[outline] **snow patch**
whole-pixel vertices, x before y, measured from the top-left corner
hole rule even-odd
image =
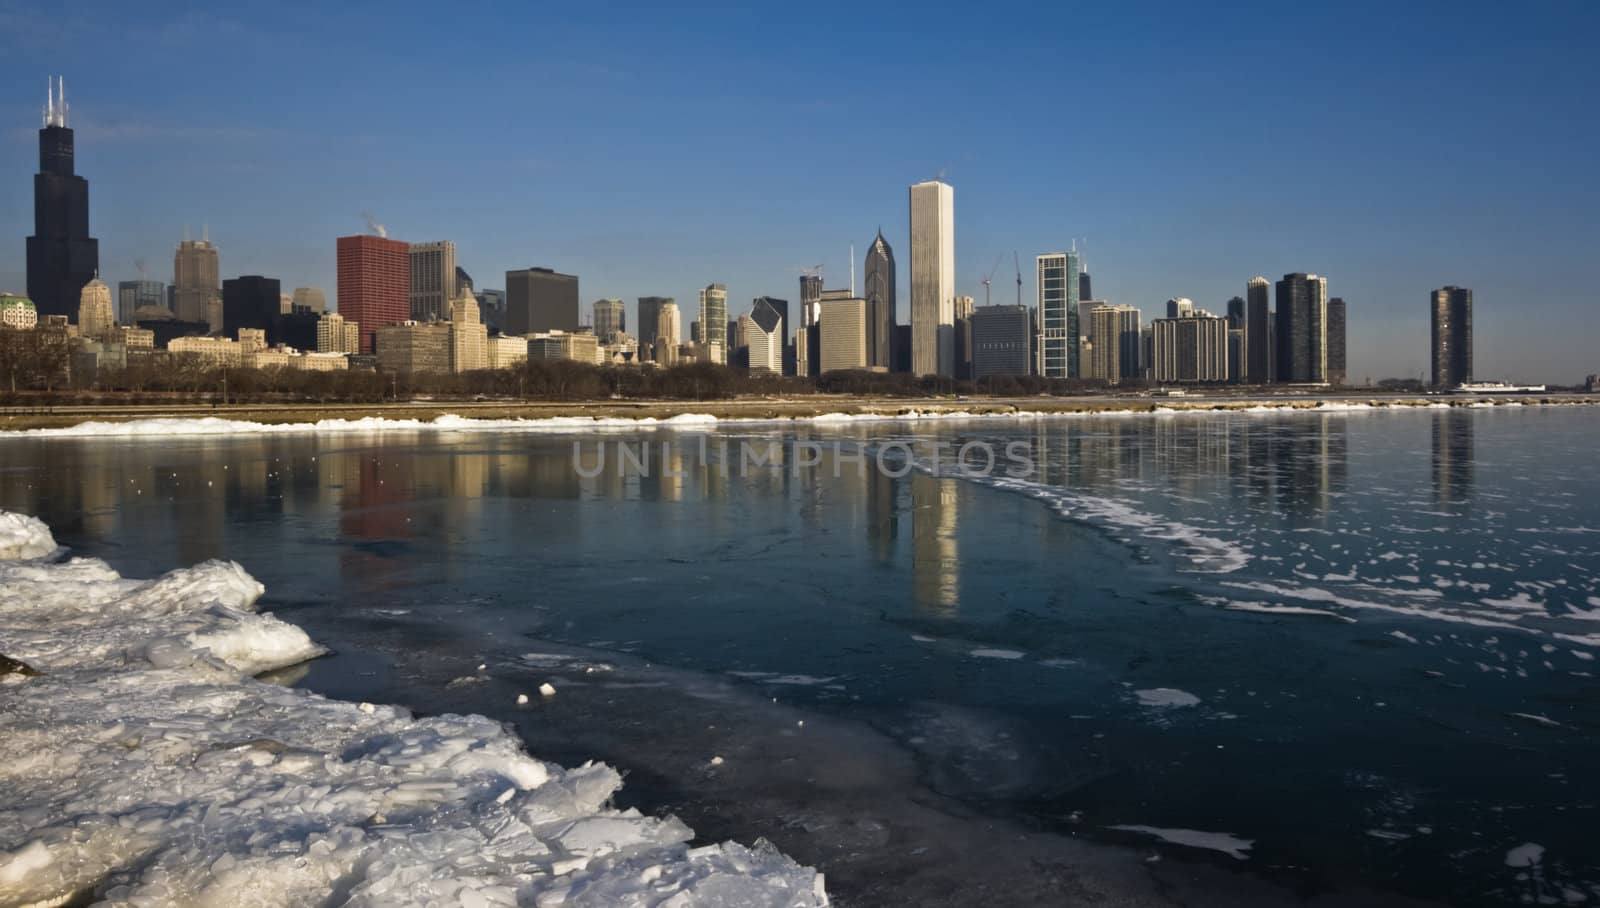
[[[1134,691],[1142,706],[1157,708],[1173,708],[1194,706],[1200,703],[1201,699],[1191,693],[1182,690],[1170,688],[1154,688]]]
[[[0,511],[0,559],[7,560],[41,558],[53,553],[57,547],[49,528],[41,521],[31,516]]]

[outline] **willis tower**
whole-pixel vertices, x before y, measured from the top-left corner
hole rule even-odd
[[[40,172],[34,176],[35,210],[35,234],[27,238],[27,292],[40,315],[75,315],[83,286],[96,277],[98,266],[98,241],[89,236],[88,181],[74,173],[74,132],[67,127],[64,82],[48,88],[43,127],[40,131]]]

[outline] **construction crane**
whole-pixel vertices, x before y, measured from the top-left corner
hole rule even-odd
[[[992,279],[995,273],[1003,260],[1003,253],[997,255],[997,259],[993,266],[981,282],[985,288],[985,307],[991,305],[991,301],[990,294]]]

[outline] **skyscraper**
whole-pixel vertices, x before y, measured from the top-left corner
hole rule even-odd
[[[659,334],[660,315],[662,306],[670,303],[676,305],[672,297],[638,297],[637,304],[637,331],[640,354],[643,359],[650,359],[654,357],[655,342]],[[675,338],[671,343],[675,347],[677,342]]]
[[[1438,388],[1450,388],[1473,381],[1473,331],[1472,320],[1473,298],[1472,289],[1451,286],[1433,290],[1431,298],[1432,385]]]
[[[1041,345],[1042,373],[1046,378],[1062,379],[1080,377],[1079,348],[1079,260],[1076,252],[1047,253],[1037,256],[1037,300],[1041,321]]]
[[[409,285],[410,272],[409,245],[405,242],[375,235],[356,235],[337,238],[336,242],[337,262],[337,282],[336,299],[338,311],[348,320],[358,322],[360,329],[360,347],[363,354],[375,353],[375,338],[379,328],[410,320]]]
[[[867,302],[846,290],[825,292],[820,304],[822,311],[819,327],[819,374],[837,370],[858,370],[868,367],[867,333]]]
[[[800,303],[802,320],[799,326],[806,327],[816,324],[820,315],[820,301],[823,288],[823,278],[821,273],[808,273],[800,275]]]
[[[1166,301],[1166,318],[1172,319],[1193,317],[1195,310],[1194,303],[1190,298],[1178,297]]]
[[[1338,387],[1346,383],[1347,377],[1346,348],[1346,304],[1342,298],[1331,298],[1327,304],[1327,339],[1326,343],[1327,355],[1327,382]]]
[[[955,377],[954,300],[955,295],[953,189],[950,185],[934,180],[910,186],[911,299],[910,316],[912,331],[912,373],[917,376],[934,375]]]
[[[972,315],[972,365],[974,381],[997,376],[1023,376],[1031,373],[1032,317],[1027,307],[1018,305],[994,305],[974,308]]]
[[[751,373],[777,375],[782,373],[786,328],[786,317],[774,303],[770,297],[759,297],[754,302],[745,331],[748,348],[748,367]]]
[[[178,246],[174,256],[173,311],[179,321],[208,322],[221,299],[220,286],[219,253],[217,247],[206,238],[197,241],[185,238]],[[222,329],[220,323],[213,328]]]
[[[1276,284],[1277,377],[1280,382],[1299,383],[1321,383],[1327,381],[1327,280],[1314,274],[1290,273]]]
[[[507,334],[518,335],[554,331],[577,332],[581,321],[581,306],[579,300],[579,280],[577,276],[559,273],[548,268],[535,267],[506,273],[506,312],[504,330]]]
[[[43,127],[39,130],[39,171],[34,178],[34,234],[26,239],[27,292],[41,318],[50,315],[74,316],[79,308],[81,289],[98,274],[98,241],[89,235],[88,181],[74,172],[74,133],[68,126],[63,82],[59,97],[48,87]]]
[[[1244,329],[1246,322],[1246,302],[1242,297],[1234,296],[1227,301],[1226,308],[1226,317],[1229,323],[1230,330]]]
[[[727,292],[724,284],[714,283],[700,290],[699,317],[707,357],[710,362],[726,364],[729,351],[727,332]]]
[[[889,368],[891,364],[891,348],[896,308],[896,267],[892,249],[883,236],[881,230],[869,248],[866,258],[864,296],[868,304],[868,349],[869,365]]]
[[[609,344],[614,335],[626,332],[624,302],[620,299],[601,299],[592,303],[592,322],[594,334],[601,344]]]
[[[1092,292],[1092,283],[1090,275],[1086,270],[1080,270],[1078,285],[1080,301],[1087,300],[1092,300],[1095,298]],[[1080,260],[1080,268],[1083,266]]]
[[[1152,380],[1161,383],[1215,383],[1227,381],[1228,328],[1226,319],[1207,316],[1191,316],[1182,318],[1159,319],[1152,321]]]
[[[681,312],[673,298],[656,298],[660,301],[656,309],[656,326],[654,336],[659,350],[661,341],[674,352],[674,357],[682,338]]]
[[[1244,381],[1249,384],[1267,384],[1275,378],[1273,353],[1276,341],[1272,328],[1269,301],[1269,281],[1264,277],[1258,276],[1251,279],[1247,284],[1246,315],[1244,344],[1248,363],[1244,370]]]
[[[109,286],[95,277],[81,288],[77,317],[81,336],[93,339],[103,338],[109,333],[115,322],[110,290]]]
[[[423,322],[445,320],[450,316],[450,304],[458,294],[457,281],[456,248],[452,241],[409,244],[409,306],[411,319]]]
[[[135,321],[135,314],[140,307],[166,308],[166,291],[163,282],[141,279],[133,281],[121,281],[118,285],[117,321],[124,325],[133,325]]]
[[[246,275],[224,281],[222,293],[223,316],[222,333],[229,338],[237,337],[240,329],[258,329],[269,332],[268,343],[278,342],[275,326],[281,314],[280,299],[280,284],[278,280],[255,275]]]

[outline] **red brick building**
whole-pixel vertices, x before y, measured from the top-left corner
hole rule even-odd
[[[358,235],[337,238],[337,310],[346,320],[358,322],[360,331],[360,353],[374,354],[374,339],[377,328],[410,319],[410,275],[408,243],[373,235]]]

